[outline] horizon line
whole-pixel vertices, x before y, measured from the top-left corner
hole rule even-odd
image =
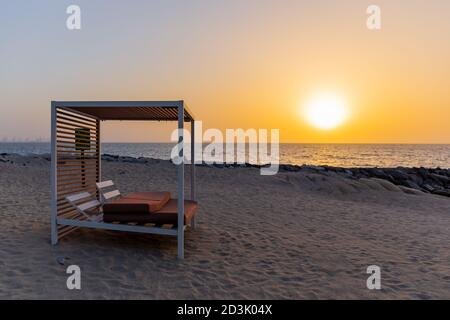
[[[292,144],[315,145],[450,145],[450,142],[446,143],[426,143],[416,142],[418,143],[410,142],[281,142],[278,144]],[[100,143],[121,144],[175,144],[178,142],[164,141],[142,142],[129,141],[125,142],[111,141],[104,141]],[[0,141],[0,143],[50,143],[50,140],[44,140],[42,141]],[[203,144],[208,144],[211,142],[203,142]],[[190,144],[190,142],[185,142],[186,144]],[[244,142],[247,144],[249,142]]]

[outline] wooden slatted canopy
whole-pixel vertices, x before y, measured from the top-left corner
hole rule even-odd
[[[194,159],[195,152],[194,133],[195,123],[194,116],[183,101],[52,101],[51,105],[52,125],[51,131],[52,173],[51,179],[52,193],[51,236],[52,244],[57,244],[59,239],[80,227],[176,236],[178,241],[178,258],[184,258],[184,164],[184,147],[179,152],[179,157],[183,160],[177,165],[178,195],[178,227],[172,229],[134,225],[127,225],[106,223],[102,221],[90,221],[73,207],[67,199],[76,194],[87,193],[92,196],[92,203],[102,200],[95,184],[102,181],[101,170],[101,144],[100,140],[101,122],[110,120],[123,121],[137,120],[144,121],[178,121],[178,129],[184,129],[184,122],[191,122],[191,159]],[[191,200],[195,200],[195,161],[191,165]],[[183,130],[179,130],[178,145],[184,145]],[[196,222],[192,221],[192,227]]]
[[[194,116],[188,109],[186,105],[183,101],[128,101],[130,102],[112,101],[82,102],[71,101],[73,102],[66,102],[55,102],[59,105],[64,106],[65,109],[81,113],[95,118],[99,120],[130,120],[153,121],[178,121],[178,109],[180,105],[183,105],[184,111],[184,121],[194,121]]]

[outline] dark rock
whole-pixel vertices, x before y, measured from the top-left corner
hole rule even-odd
[[[377,178],[387,180],[391,180],[392,178],[386,173],[382,170],[377,168],[371,168],[366,170],[370,173],[369,174]]]
[[[409,176],[410,180],[414,182],[414,183],[419,185],[423,183],[423,179],[420,175],[414,174],[409,174]]]
[[[354,176],[353,172],[347,169],[345,169],[345,173],[349,176]]]
[[[426,178],[428,175],[428,171],[424,168],[422,167],[418,169],[417,172],[423,179],[427,179]]]
[[[403,185],[410,188],[414,189],[419,190],[421,189],[419,185],[413,181],[411,180],[406,180],[408,181],[404,181]]]
[[[146,163],[147,160],[146,160],[142,158],[136,158],[127,156],[125,157],[119,157],[118,161],[120,162],[127,163]]]
[[[139,157],[138,159],[140,162],[141,163],[148,163],[148,159],[143,157]]]
[[[119,158],[121,158],[117,155],[103,154],[101,157],[102,160],[110,162],[113,161],[119,161]]]
[[[326,171],[326,168],[318,166],[309,165],[305,165],[301,167],[301,169],[306,171],[313,172],[322,172]],[[296,171],[295,168],[294,170],[290,170],[292,171]]]
[[[450,197],[450,191],[446,190],[435,190],[431,193],[442,196]]]
[[[404,171],[397,169],[391,169],[386,171],[386,173],[390,175],[394,180],[407,180],[409,179],[409,175],[404,172]]]
[[[280,171],[297,172],[303,169],[304,167],[303,165],[302,167],[291,165],[280,165],[279,168]]]
[[[447,177],[442,175],[432,173],[432,174],[429,175],[435,180],[440,182],[445,185],[446,184],[450,184],[450,178]]]

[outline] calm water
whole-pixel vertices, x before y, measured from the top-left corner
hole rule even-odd
[[[393,145],[371,144],[280,144],[280,163],[293,164],[330,165],[344,167],[395,167],[399,166],[412,167],[433,167],[450,168],[450,145]],[[136,157],[146,157],[164,159],[169,159],[173,144],[159,143],[151,143],[147,144],[135,143],[126,144],[120,143],[102,143],[102,153]],[[0,153],[35,154],[50,153],[50,143],[0,143]]]

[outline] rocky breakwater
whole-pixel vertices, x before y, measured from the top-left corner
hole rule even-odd
[[[123,156],[107,154],[102,154],[102,161],[113,162],[133,163],[148,163],[155,159],[153,159],[142,157],[137,158],[128,156]]]
[[[402,186],[424,192],[443,196],[450,197],[450,169],[433,168],[408,168],[404,167],[390,168],[345,168],[329,166],[323,166],[301,165],[303,166],[285,164],[279,166],[279,172],[304,172],[326,174],[332,173],[349,179],[376,178],[386,180],[396,185]],[[156,159],[127,157],[103,154],[102,159],[106,161],[141,163],[146,163]],[[225,168],[240,168],[244,167],[261,168],[261,165],[245,164],[203,164],[198,165],[224,169]]]
[[[407,168],[403,167],[391,168],[345,168],[326,166],[310,166],[280,165],[280,171],[303,171],[326,174],[328,172],[332,172],[350,179],[375,178],[386,180],[396,185],[402,186],[424,192],[443,196],[450,197],[450,169],[445,169],[437,168],[433,169],[429,168]]]

